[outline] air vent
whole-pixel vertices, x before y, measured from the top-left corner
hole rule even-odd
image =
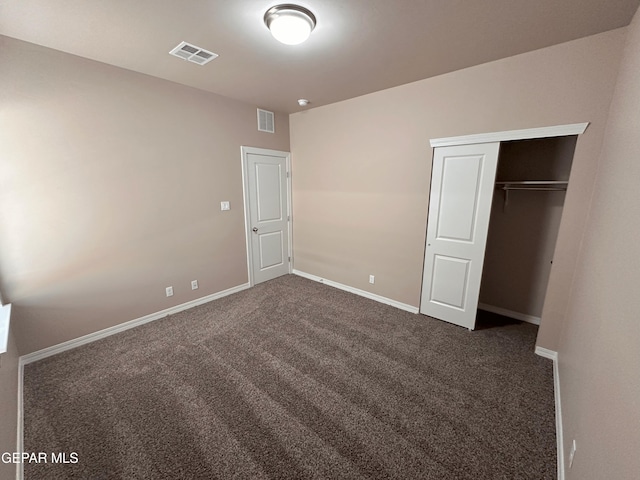
[[[185,60],[201,65],[203,65],[219,56],[214,53],[193,45],[186,42],[182,42],[168,53]]]
[[[264,132],[273,133],[275,132],[274,119],[274,113],[272,112],[260,109],[257,109],[258,126],[258,130]]]

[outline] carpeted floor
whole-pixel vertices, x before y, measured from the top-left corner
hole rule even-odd
[[[408,313],[290,274],[239,293],[26,366],[24,382],[25,451],[77,453],[77,464],[25,464],[25,479],[312,479],[553,479],[557,476],[552,363],[533,354],[537,326],[515,322],[486,322],[474,332],[420,315]]]

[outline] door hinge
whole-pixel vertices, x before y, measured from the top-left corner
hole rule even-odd
[[[288,257],[288,261],[291,262],[291,257]]]
[[[289,178],[290,178],[290,173],[288,170],[286,173],[286,177]]]
[[[290,216],[287,216],[287,221],[290,221]]]

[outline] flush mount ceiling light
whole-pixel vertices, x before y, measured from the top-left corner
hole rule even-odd
[[[264,22],[271,32],[274,38],[283,43],[289,45],[294,45],[299,44],[307,40],[316,24],[316,19],[312,12],[305,8],[291,4],[283,4],[272,7],[265,13]]]

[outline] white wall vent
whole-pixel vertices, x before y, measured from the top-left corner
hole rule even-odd
[[[272,112],[257,108],[257,112],[258,126],[258,130],[264,132],[273,133],[275,132],[274,117],[274,113]]]
[[[169,52],[170,54],[185,60],[201,65],[203,65],[218,57],[218,55],[214,53],[201,48],[183,41],[177,46]]]

